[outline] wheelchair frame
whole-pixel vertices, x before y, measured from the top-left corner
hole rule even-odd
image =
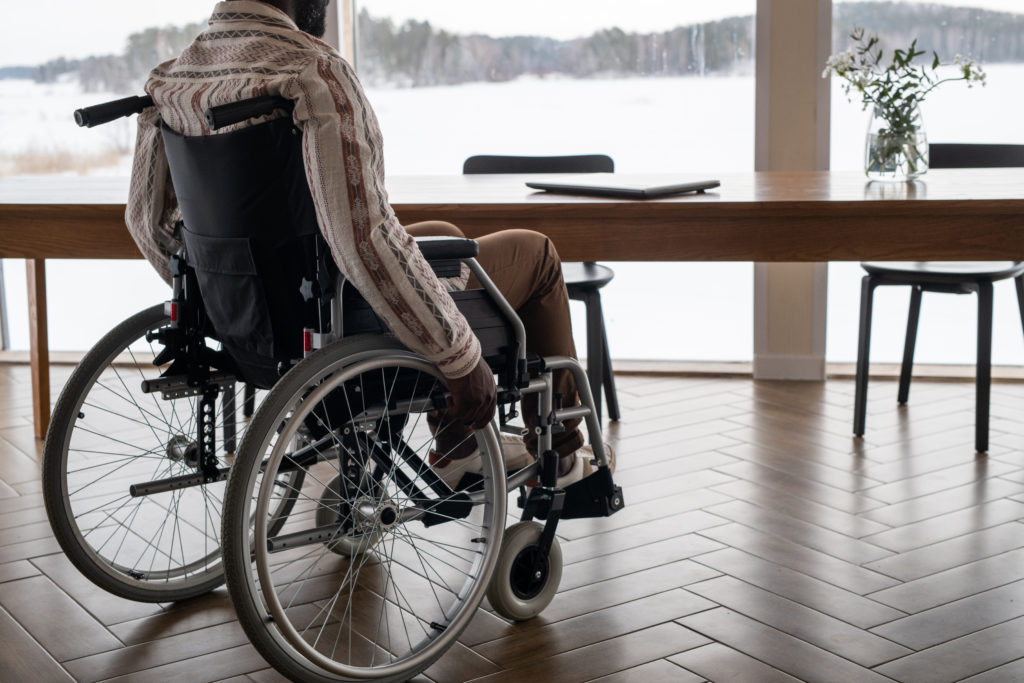
[[[498,424],[476,433],[480,475],[464,475],[456,486],[442,480],[421,456],[430,450],[435,429],[419,423],[444,408],[443,379],[433,366],[384,336],[346,336],[345,280],[339,279],[332,290],[323,291],[319,275],[303,286],[314,318],[303,331],[305,358],[284,372],[257,411],[251,385],[247,383],[242,415],[252,420],[239,445],[235,385],[242,374],[228,353],[210,348],[204,340],[216,337],[207,320],[195,271],[181,258],[172,259],[173,293],[162,324],[149,309],[144,338],[161,346],[152,363],[161,374],[141,381],[141,394],[161,396],[163,401],[194,399],[194,423],[173,425],[166,444],[154,430],[157,446],[148,456],[174,465],[147,481],[131,481],[130,496],[142,500],[193,490],[201,491],[210,517],[207,487],[228,479],[223,502],[221,563],[206,549],[199,580],[176,587],[168,550],[168,571],[153,585],[145,574],[103,555],[110,538],[97,548],[88,537],[123,508],[98,508],[104,517],[95,529],[80,531],[68,461],[73,435],[89,399],[139,326],[105,343],[60,397],[44,454],[44,494],[55,535],[70,558],[89,578],[111,592],[137,600],[168,601],[199,595],[226,579],[243,626],[261,653],[284,674],[303,680],[405,680],[441,657],[469,622],[485,592],[500,615],[517,620],[537,615],[555,595],[562,557],[555,533],[560,519],[607,516],[624,506],[621,489],[614,483],[586,372],[575,358],[528,356],[523,322],[464,245],[451,253],[443,239],[419,242],[445,267],[466,263],[512,332],[498,368]],[[292,622],[290,582],[275,585],[273,553],[315,553],[349,567],[342,583],[359,581],[352,567],[381,552],[409,521],[443,531],[454,526],[479,527],[480,537],[470,541],[489,546],[457,558],[472,565],[458,591],[441,578],[457,554],[441,541],[434,552],[447,558],[417,577],[425,590],[452,594],[452,605],[427,627],[411,616],[413,599],[388,593],[408,567],[390,557],[383,588],[372,589],[381,612],[373,639],[359,631],[356,640],[370,640],[370,663],[353,659],[354,616],[349,613],[348,662],[334,661],[346,615],[333,614],[339,594],[308,623],[321,629],[312,646]],[[563,490],[557,487],[558,455],[551,448],[553,435],[566,420],[585,419],[597,472]],[[499,432],[522,433],[510,424],[522,395],[538,395],[537,461],[508,475],[503,470]],[[207,118],[214,129],[290,108],[290,102],[268,95],[207,110]],[[148,97],[106,103],[75,112],[79,125],[91,127],[153,106]],[[377,665],[375,652],[396,649],[397,634],[381,633],[380,620],[396,610],[411,652]],[[572,372],[581,404],[565,408],[554,394],[551,372]],[[503,538],[507,490],[520,489],[521,521]],[[344,424],[334,427],[328,406],[344,398]],[[317,649],[321,635],[339,630],[329,657]],[[411,377],[415,381],[408,399],[396,400],[392,394]],[[294,522],[314,513],[313,526],[283,533]],[[337,461],[337,474],[325,485],[322,464]],[[216,420],[223,419],[222,456],[218,457]],[[409,623],[425,631],[422,640],[413,644]],[[169,515],[182,512],[176,504],[164,507]],[[418,442],[402,436],[419,430]],[[315,501],[306,488],[322,490]],[[371,399],[379,383],[384,393]]]

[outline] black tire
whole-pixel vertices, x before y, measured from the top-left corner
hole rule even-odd
[[[146,334],[169,324],[160,304],[130,317],[105,335],[84,357],[57,400],[43,451],[43,493],[51,527],[65,554],[84,575],[104,589],[123,598],[149,602],[170,602],[201,595],[220,585],[224,580],[219,537],[224,481],[146,496],[131,497],[129,487],[134,484],[197,472],[189,462],[188,448],[195,443],[195,398],[164,399],[158,394],[148,394],[141,391],[141,379],[158,377],[162,369],[151,362],[161,345],[145,341]],[[226,466],[231,456],[222,452],[224,440],[218,439],[220,467]],[[236,420],[239,431],[245,422]]]
[[[302,681],[406,681],[442,656],[470,621],[481,600],[498,554],[505,511],[505,480],[496,431],[492,426],[474,435],[480,448],[478,457],[482,475],[459,484],[472,494],[456,494],[407,453],[426,454],[437,446],[425,417],[432,404],[407,399],[444,385],[435,368],[384,336],[346,338],[308,357],[286,374],[265,399],[247,432],[228,482],[224,513],[224,558],[228,587],[241,624],[257,650],[283,675]],[[259,481],[295,466],[304,469],[306,489],[295,492],[300,501],[277,534],[261,521],[277,492]],[[476,496],[465,518],[450,517],[438,505],[464,495]],[[371,542],[359,544],[358,552],[338,552],[334,542],[355,528]],[[423,524],[423,509],[439,510],[440,524]],[[413,494],[400,483],[404,477],[420,488]],[[324,531],[324,524],[336,521],[336,528]],[[354,475],[348,468],[367,463]],[[340,476],[347,486],[333,485]]]
[[[540,563],[540,569],[536,568],[537,545],[544,527],[536,522],[521,522],[508,527],[505,531],[498,563],[487,592],[488,601],[498,614],[513,621],[524,621],[539,615],[550,603],[558,589],[562,571],[562,553],[557,538],[553,538],[547,561]]]

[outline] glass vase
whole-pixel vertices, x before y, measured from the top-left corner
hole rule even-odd
[[[928,170],[928,149],[927,138],[919,109],[915,109],[910,119],[911,124],[899,128],[891,126],[877,106],[873,111],[867,131],[865,150],[865,173],[869,179],[878,181],[903,182],[917,178]]]

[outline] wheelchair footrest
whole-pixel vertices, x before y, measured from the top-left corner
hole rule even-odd
[[[565,507],[562,513],[562,519],[601,517],[610,516],[624,507],[624,500],[621,487],[615,485],[610,471],[606,468],[599,468],[593,475],[573,484],[566,488],[566,496]]]
[[[564,503],[559,515],[561,519],[604,517],[610,516],[625,506],[621,487],[615,485],[610,469],[600,468],[591,475],[565,488]],[[533,518],[547,519],[547,507],[542,504],[533,504],[529,512]],[[520,496],[518,503],[521,508],[529,503]]]
[[[129,496],[138,497],[152,495],[197,486],[202,486],[209,483],[227,480],[230,468],[220,468],[213,476],[207,476],[200,472],[129,485]]]

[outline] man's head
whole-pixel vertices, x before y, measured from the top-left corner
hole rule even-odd
[[[326,33],[326,8],[331,0],[261,0],[287,13],[295,22],[299,29],[317,38],[321,38]]]
[[[322,38],[326,31],[326,9],[330,0],[292,0],[293,10],[291,14],[299,29],[317,38]]]

